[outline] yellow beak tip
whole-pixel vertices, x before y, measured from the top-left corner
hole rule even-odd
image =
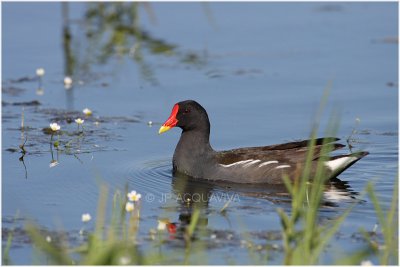
[[[161,134],[171,129],[171,127],[167,126],[161,126],[158,133]]]

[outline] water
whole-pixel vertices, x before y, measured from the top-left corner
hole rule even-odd
[[[248,251],[240,242],[248,232],[257,243],[264,244],[268,233],[279,233],[280,226],[276,208],[289,208],[288,199],[273,188],[244,188],[195,182],[172,178],[170,161],[180,133],[177,129],[162,135],[157,134],[160,125],[167,118],[174,103],[186,99],[195,99],[205,107],[211,120],[211,143],[215,149],[224,149],[272,144],[307,138],[325,88],[330,87],[329,101],[321,120],[321,136],[333,110],[341,115],[337,136],[345,140],[355,127],[355,150],[368,150],[370,154],[341,175],[340,180],[347,181],[351,192],[362,193],[368,181],[376,180],[375,190],[384,207],[388,209],[398,172],[398,78],[397,3],[208,3],[150,3],[150,14],[144,6],[139,6],[140,26],[151,38],[118,57],[114,50],[105,55],[105,64],[98,63],[100,48],[109,35],[104,35],[102,41],[87,40],[85,32],[92,24],[84,20],[85,3],[68,3],[69,19],[68,27],[73,37],[70,47],[75,61],[74,66],[63,43],[63,6],[59,3],[4,3],[2,7],[3,26],[2,83],[2,218],[3,246],[10,228],[22,229],[26,221],[33,221],[42,228],[52,231],[63,229],[75,238],[82,226],[81,215],[87,212],[95,216],[100,180],[109,185],[110,190],[127,188],[140,192],[143,196],[140,239],[144,247],[149,230],[157,226],[157,218],[164,217],[174,222],[182,222],[189,212],[179,198],[187,193],[212,194],[213,198],[205,202],[207,226],[210,235],[209,264],[250,263]],[[365,242],[353,238],[359,228],[372,229],[377,221],[370,201],[365,195],[355,195],[358,203],[343,224],[331,247],[324,255],[321,263],[334,263],[336,252],[348,253],[364,246]],[[75,153],[49,153],[50,136],[41,130],[58,118],[62,128],[74,136],[61,135],[61,142],[72,139]],[[32,248],[22,232],[16,236],[10,254],[13,264],[32,264]],[[86,107],[92,109],[95,115],[85,119],[85,140],[79,139],[76,125],[60,118],[82,116],[81,110]],[[352,200],[347,200],[321,210],[321,218],[332,219]],[[19,78],[33,77],[38,67],[43,67],[46,72],[42,82],[44,95],[37,95],[38,80],[16,82]],[[63,83],[64,75],[71,75],[71,64],[75,83],[73,89],[65,90]],[[282,253],[277,248],[269,263],[281,264]],[[25,139],[27,153],[21,162],[18,146]],[[231,197],[236,200],[230,203],[226,217],[218,212]],[[40,106],[24,106],[14,104],[38,99]],[[283,243],[279,237],[268,239],[267,243],[279,247]],[[166,244],[166,250],[183,245],[177,241]],[[59,165],[49,169],[49,163],[58,157]],[[27,130],[20,131],[22,112]],[[132,36],[128,37],[128,49],[134,44]],[[22,219],[13,220],[17,212]],[[376,264],[378,259],[370,258]]]

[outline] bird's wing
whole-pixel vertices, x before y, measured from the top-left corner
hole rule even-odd
[[[282,144],[259,147],[250,147],[221,151],[216,154],[216,159],[219,164],[234,166],[232,164],[248,164],[250,163],[259,165],[264,163],[266,166],[268,162],[277,161],[281,163],[291,163],[304,162],[309,149],[308,145],[312,140],[304,140],[302,141],[293,142]],[[337,150],[344,147],[344,145],[332,142],[338,141],[338,138],[316,138],[313,154],[313,159],[320,158],[322,149],[326,145],[331,145],[329,151]]]

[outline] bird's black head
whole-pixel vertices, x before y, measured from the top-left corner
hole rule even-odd
[[[172,110],[171,114],[165,123],[161,127],[159,131],[160,134],[167,131],[176,126],[182,128],[183,131],[198,130],[202,130],[209,131],[210,127],[209,119],[206,111],[200,104],[193,100],[187,100],[175,104]]]

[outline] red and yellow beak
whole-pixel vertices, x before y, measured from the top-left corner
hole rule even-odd
[[[159,134],[163,133],[169,130],[174,127],[175,127],[178,122],[177,118],[176,120],[176,116],[177,114],[179,109],[179,105],[177,104],[175,104],[172,110],[171,114],[165,123],[161,126],[159,130]]]

